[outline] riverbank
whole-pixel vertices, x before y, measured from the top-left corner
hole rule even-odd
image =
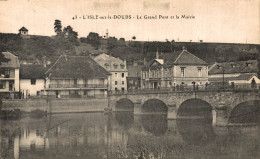
[[[66,113],[87,112],[103,112],[106,107],[107,109],[108,105],[108,99],[106,98],[100,98],[90,99],[82,98],[78,98],[50,99],[44,99],[40,98],[42,99],[18,99],[6,100],[2,100],[3,103],[2,110],[7,111],[18,109],[21,111],[27,112],[31,112],[37,110],[43,111],[49,113]]]

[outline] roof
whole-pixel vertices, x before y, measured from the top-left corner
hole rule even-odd
[[[139,66],[135,66],[132,65],[128,66],[127,67],[128,73],[128,77],[141,77],[141,70],[143,66],[137,65]]]
[[[235,61],[231,62],[215,63],[209,70],[209,75],[218,74],[223,74],[223,70],[224,72],[224,74],[242,73],[257,73],[259,71],[257,65],[258,65],[257,60],[248,60],[246,61]]]
[[[257,74],[253,73],[244,73],[246,74],[241,74],[235,77],[225,77],[224,75],[224,81],[240,80],[244,80],[248,81],[249,80],[254,76],[256,76],[258,78]],[[210,82],[223,81],[223,77],[215,78],[210,78],[209,76],[209,80]]]
[[[49,78],[107,78],[107,76],[112,75],[99,65],[91,58],[87,56],[71,56],[63,55],[58,58],[58,59],[46,72],[45,74],[49,76]]]
[[[24,65],[22,64],[20,67],[20,79],[44,79],[45,77],[44,78],[44,73],[46,72],[48,68],[47,67],[43,67],[43,65],[28,64]]]
[[[5,58],[10,60],[6,62],[1,62],[0,67],[5,68],[19,68],[20,66],[18,57],[9,52],[2,52]]]
[[[95,61],[101,66],[108,71],[119,71],[117,72],[123,71],[127,71],[126,65],[124,61],[118,58],[116,58],[112,56],[108,55],[104,53],[103,53],[99,55],[94,58]],[[118,67],[116,68],[112,66],[117,65]],[[120,67],[121,65],[125,67],[122,68]]]
[[[28,29],[26,29],[23,25],[23,27],[18,30],[20,31],[28,31]]]
[[[206,62],[199,58],[194,55],[186,50],[182,50],[180,51],[176,51],[172,53],[165,53],[160,55],[159,58],[160,59],[155,59],[149,62],[148,63],[147,65],[142,68],[142,70],[146,70],[156,61],[164,67],[176,65],[209,65]]]

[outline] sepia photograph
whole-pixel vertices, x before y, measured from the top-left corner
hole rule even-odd
[[[0,159],[260,159],[260,0],[65,0],[0,0]]]

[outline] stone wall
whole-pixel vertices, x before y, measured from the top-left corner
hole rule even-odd
[[[23,111],[29,112],[33,110],[41,110],[46,111],[49,113],[59,113],[80,112],[89,112],[104,111],[104,107],[105,109],[108,105],[108,102],[106,98],[96,99],[91,99],[73,98],[67,99],[27,99],[7,100],[2,100],[3,104],[3,108],[1,109],[6,110],[19,109]]]

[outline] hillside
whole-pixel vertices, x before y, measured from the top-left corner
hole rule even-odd
[[[181,50],[184,45],[187,49],[187,50],[200,58],[211,64],[215,62],[232,61],[246,60],[253,59],[257,59],[259,55],[260,45],[254,44],[239,44],[225,43],[185,42],[175,42],[171,44],[170,42],[158,42],[130,41],[126,41],[125,44],[120,44],[119,40],[114,42],[113,47],[108,49],[106,41],[103,38],[101,44],[97,47],[93,47],[89,44],[79,42],[78,44],[72,43],[63,38],[42,36],[21,36],[17,34],[6,34],[0,33],[0,51],[8,51],[18,55],[20,60],[33,60],[40,59],[45,56],[49,59],[54,59],[58,56],[65,53],[69,55],[86,55],[90,54],[97,55],[104,52],[116,57],[123,59],[127,59],[128,63],[132,63],[134,61],[141,61],[145,58],[149,60],[153,59],[157,50],[161,53],[173,52],[175,50]]]

